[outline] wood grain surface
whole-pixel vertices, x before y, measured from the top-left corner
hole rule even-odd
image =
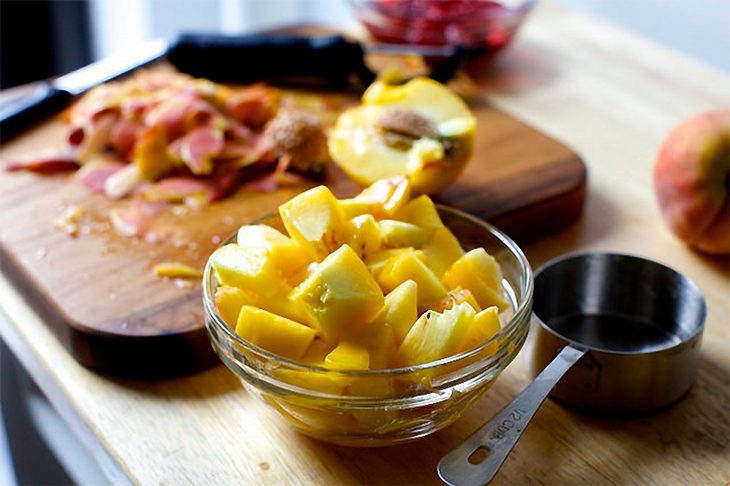
[[[729,103],[730,77],[586,15],[561,9],[541,1],[515,43],[482,77],[482,94],[493,104],[575,148],[583,156],[591,175],[583,214],[577,224],[523,246],[534,268],[564,253],[580,251],[610,251],[637,254],[662,262],[693,278],[705,295],[709,308],[697,380],[689,393],[679,404],[655,414],[636,417],[591,416],[546,400],[492,484],[588,484],[727,485],[730,481],[730,271],[728,259],[710,259],[688,249],[673,237],[662,221],[652,192],[651,169],[657,148],[670,129],[690,114]],[[220,366],[188,377],[144,382],[103,377],[80,366],[62,347],[37,312],[5,277],[0,278],[0,334],[108,473],[110,482],[151,484],[439,484],[435,468],[440,457],[475,430],[525,387],[529,381],[520,355],[467,414],[448,429],[412,444],[382,449],[351,449],[325,445],[297,434],[248,394],[228,370]]]
[[[283,188],[268,194],[244,188],[231,197],[198,210],[164,214],[156,224],[158,232],[166,235],[162,244],[118,235],[108,222],[109,210],[129,203],[93,194],[70,175],[49,176],[0,171],[0,255],[5,273],[43,315],[72,355],[86,366],[96,370],[121,376],[148,377],[179,375],[217,364],[204,329],[200,281],[184,282],[157,278],[151,269],[158,263],[176,260],[200,269],[218,243],[243,224],[276,210],[277,206],[313,183]],[[474,156],[462,177],[437,200],[487,219],[523,241],[568,225],[580,215],[587,175],[582,161],[571,149],[486,103],[477,99],[472,106],[479,123]],[[66,127],[56,118],[1,147],[0,159],[13,160],[62,143]],[[68,206],[84,208],[87,231],[73,239],[53,224]],[[353,195],[359,188],[331,164],[325,183],[339,196]],[[356,103],[355,95],[321,93],[329,106],[345,106]]]

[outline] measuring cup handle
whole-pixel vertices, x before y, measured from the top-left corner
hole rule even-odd
[[[491,420],[479,429],[453,450],[441,459],[437,468],[439,475],[444,482],[451,485],[468,485],[485,484],[492,480],[533,416],[554,386],[562,377],[587,351],[568,344],[525,390]]]

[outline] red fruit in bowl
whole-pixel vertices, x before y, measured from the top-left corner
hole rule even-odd
[[[662,214],[670,229],[682,240],[697,250],[710,254],[730,254],[730,108],[701,113],[687,119],[670,132],[661,147],[656,159],[654,169],[654,187]]]

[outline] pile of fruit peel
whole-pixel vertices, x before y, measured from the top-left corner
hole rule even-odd
[[[410,366],[430,362],[481,346],[500,330],[499,312],[508,308],[499,263],[481,247],[465,252],[452,232],[444,225],[434,204],[427,194],[412,198],[408,178],[400,176],[378,181],[353,198],[338,200],[325,185],[311,188],[278,207],[280,219],[288,235],[268,225],[244,225],[238,231],[237,242],[222,246],[210,256],[210,265],[218,284],[214,301],[221,319],[244,340],[270,352],[295,361],[334,370],[368,370]],[[497,343],[491,343],[489,353],[497,352]]]
[[[254,187],[272,191],[278,184],[300,181],[288,169],[304,174],[319,169],[329,159],[323,125],[317,115],[301,108],[284,106],[280,90],[263,84],[238,87],[231,87],[171,71],[141,71],[130,78],[101,85],[88,92],[63,114],[69,126],[65,149],[55,149],[7,164],[6,169],[49,173],[78,169],[77,178],[90,189],[115,199],[132,194],[149,202],[185,203],[196,206],[221,199],[245,183],[267,176]]]

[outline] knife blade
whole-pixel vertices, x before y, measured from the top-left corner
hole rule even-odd
[[[114,79],[164,56],[168,49],[168,43],[160,38],[146,43],[131,52],[108,57],[65,75],[49,80],[40,81],[32,85],[30,93],[15,98],[0,106],[0,140],[4,140],[15,135],[32,124],[53,114],[67,106],[73,98],[95,86]]]
[[[229,36],[217,34],[181,34],[171,44],[161,40],[151,41],[132,52],[107,58],[55,79],[36,83],[33,92],[0,106],[0,141],[9,138],[36,122],[53,114],[67,105],[77,96],[95,86],[116,78],[158,59],[165,58],[181,72],[221,82],[249,83],[259,81],[284,82],[340,89],[355,85],[363,89],[374,80],[377,75],[365,64],[365,54],[375,52],[394,55],[412,54],[443,59],[429,74],[432,78],[445,83],[466,60],[481,52],[472,48],[458,46],[364,45],[339,35],[305,36],[286,34],[272,35],[263,33],[240,36]]]

